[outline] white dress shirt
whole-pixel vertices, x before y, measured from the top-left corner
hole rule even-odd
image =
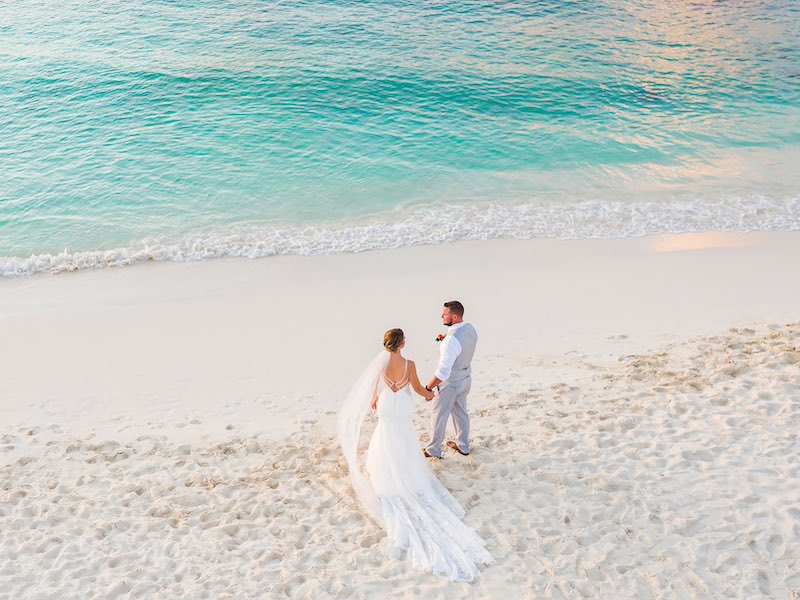
[[[438,365],[434,375],[443,382],[450,376],[453,364],[461,352],[462,347],[459,341],[452,335],[458,328],[462,327],[466,323],[462,321],[449,327],[446,337],[440,343],[440,357]]]

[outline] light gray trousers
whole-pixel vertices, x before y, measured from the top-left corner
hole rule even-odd
[[[431,440],[426,449],[430,455],[441,457],[441,446],[444,439],[448,417],[452,416],[456,437],[456,442],[460,450],[464,452],[469,452],[469,416],[467,412],[467,397],[471,387],[471,376],[461,381],[449,382],[433,400],[431,419]]]

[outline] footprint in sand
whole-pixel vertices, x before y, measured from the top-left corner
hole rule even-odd
[[[783,537],[777,534],[774,534],[769,537],[766,547],[768,552],[773,559],[778,557],[783,554]]]
[[[681,454],[684,459],[691,460],[698,460],[708,462],[712,461],[714,457],[710,452],[703,450],[699,450],[697,451],[683,451]]]

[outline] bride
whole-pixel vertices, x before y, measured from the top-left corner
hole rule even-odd
[[[403,358],[401,351],[406,342],[402,329],[390,329],[384,336],[384,350],[375,357],[357,381],[344,403],[338,420],[338,436],[350,469],[350,477],[354,490],[368,514],[385,529],[391,546],[406,552],[414,567],[431,571],[440,577],[456,581],[471,581],[480,574],[477,564],[489,564],[495,561],[485,548],[485,542],[473,529],[462,522],[464,511],[458,502],[434,475],[421,451],[413,423],[414,403],[410,388],[429,399],[430,394],[419,382],[414,362]],[[370,407],[377,413],[378,421],[366,453],[366,477],[362,470],[358,447],[362,423]]]

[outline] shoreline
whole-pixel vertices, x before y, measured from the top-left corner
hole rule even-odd
[[[696,235],[710,230],[738,234],[766,232],[800,231],[800,199],[793,195],[707,198],[703,201],[682,196],[666,199],[640,191],[635,196],[640,200],[578,199],[568,202],[548,202],[543,198],[528,201],[420,204],[328,221],[267,224],[247,223],[231,224],[177,234],[174,238],[142,237],[112,248],[72,250],[60,244],[48,252],[23,251],[19,248],[0,258],[0,278],[126,267],[149,262],[192,262],[228,258],[260,258],[286,256],[320,256],[403,249],[408,247],[494,240],[561,240],[620,239],[658,235]]]

